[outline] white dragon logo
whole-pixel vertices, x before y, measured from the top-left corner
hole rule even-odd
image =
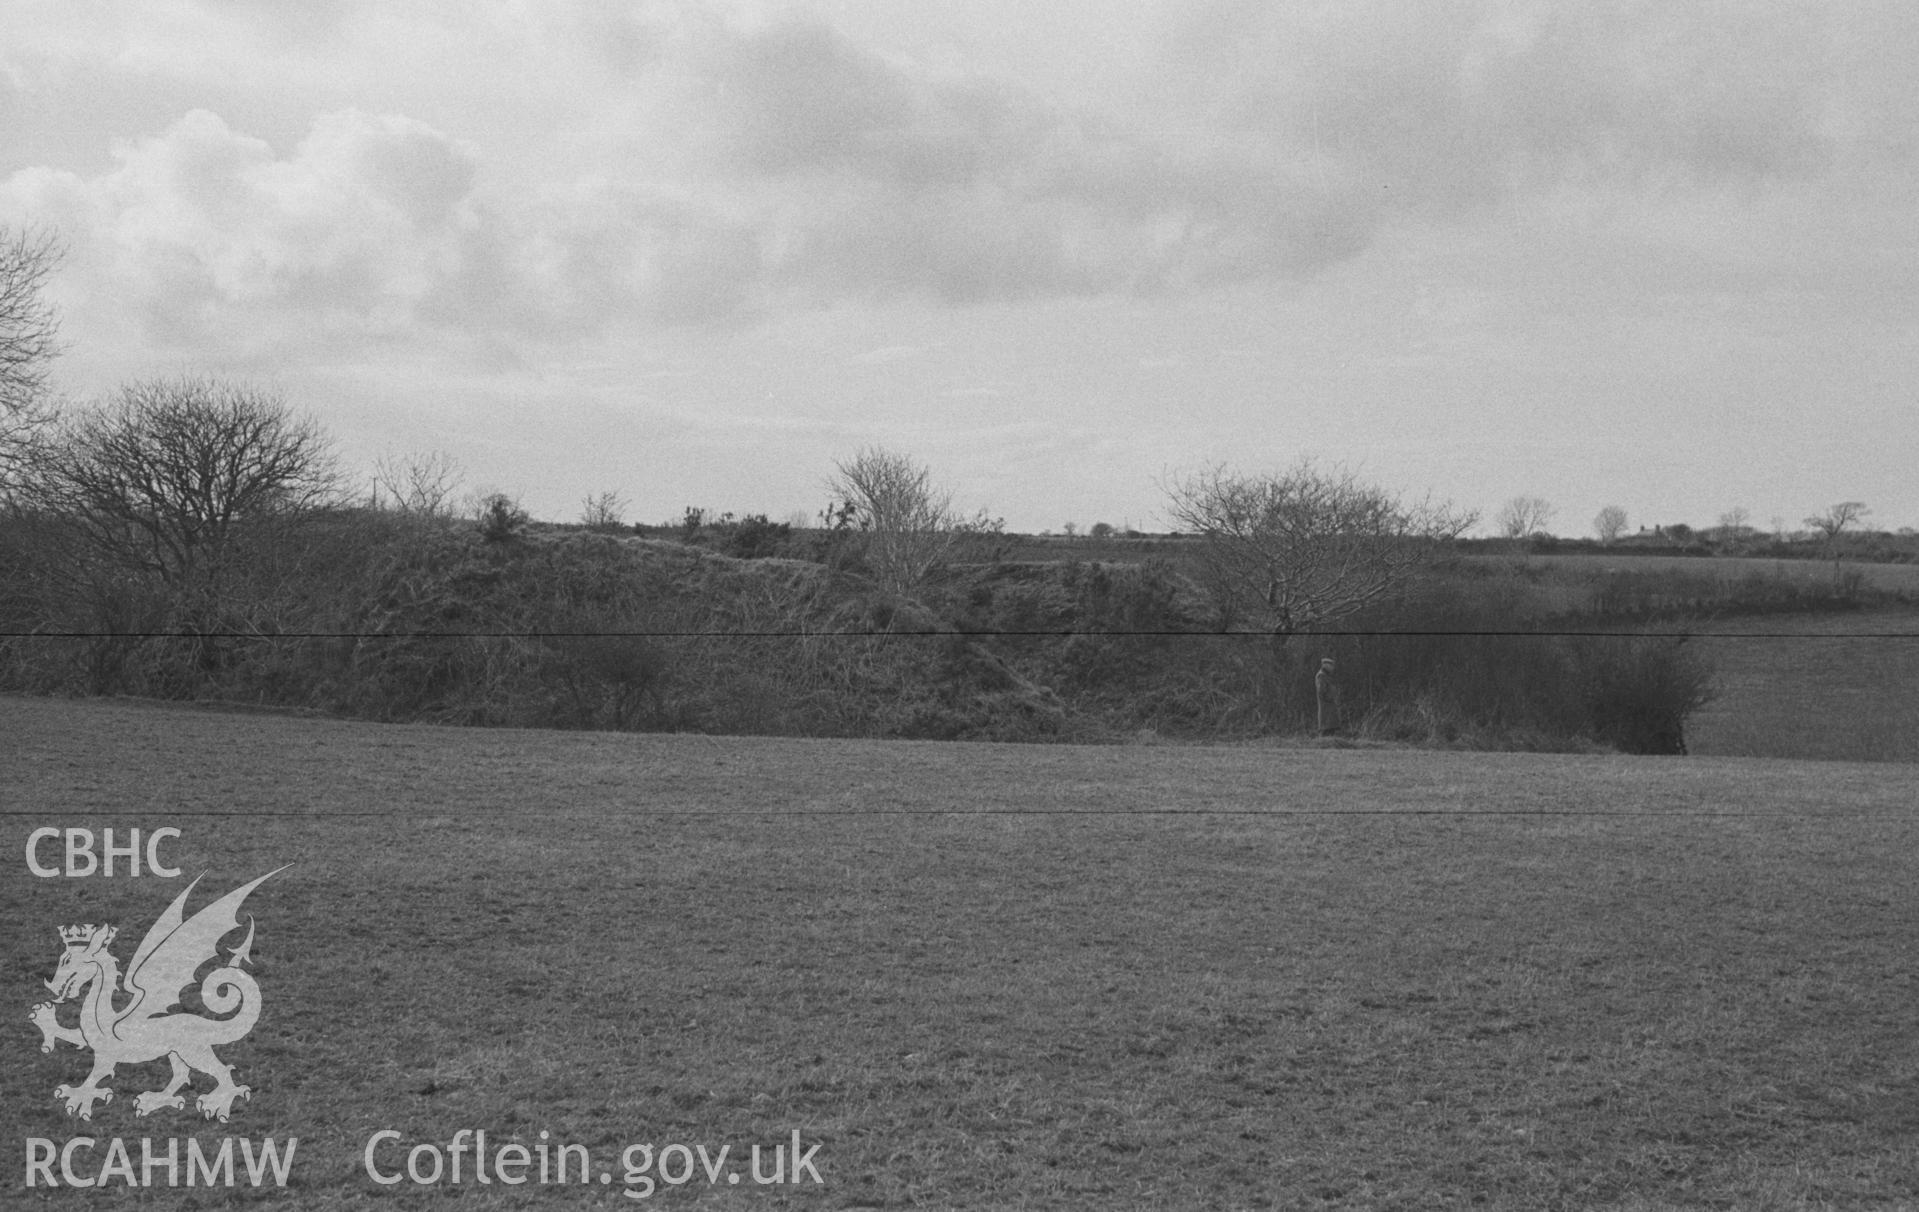
[[[36,1004],[28,1015],[43,1035],[42,1052],[52,1052],[57,1041],[94,1051],[93,1069],[81,1086],[59,1085],[53,1093],[69,1114],[90,1121],[95,1102],[111,1102],[114,1092],[101,1084],[119,1064],[147,1062],[165,1056],[171,1062],[171,1079],[164,1089],[136,1095],[136,1113],[142,1117],[162,1108],[185,1109],[185,1099],[178,1093],[195,1069],[214,1077],[216,1088],[198,1097],[195,1106],[206,1118],[227,1122],[234,1099],[251,1095],[249,1086],[234,1084],[231,1067],[218,1059],[212,1048],[244,1038],[258,1019],[262,998],[254,978],[240,967],[249,962],[254,923],[249,915],[246,939],[197,985],[201,1002],[216,1018],[174,1009],[202,966],[219,958],[218,942],[238,926],[238,908],[250,893],[284,866],[233,891],[185,919],[183,906],[199,878],[182,891],[149,929],[135,953],[122,983],[117,962],[107,948],[119,932],[111,926],[77,925],[58,930],[64,947],[53,979],[46,982],[54,1001]],[[85,993],[77,1028],[61,1026],[56,1019],[56,1005]],[[124,1007],[114,1008],[115,994],[131,995]]]

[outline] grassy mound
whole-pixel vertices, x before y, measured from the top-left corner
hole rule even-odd
[[[1669,639],[1522,634],[1549,620],[1542,593],[1518,579],[1438,577],[1346,624],[1351,634],[1278,636],[1218,630],[1218,610],[1173,561],[1155,554],[1138,561],[988,559],[943,567],[910,598],[884,590],[832,544],[698,544],[622,534],[478,529],[362,511],[337,511],[237,546],[217,600],[195,600],[166,585],[82,564],[6,605],[26,634],[0,646],[0,684],[23,689],[229,700],[393,721],[742,734],[992,739],[1229,738],[1311,733],[1317,727],[1314,675],[1326,655],[1340,666],[1339,734],[1355,739],[1471,747],[1683,752],[1684,719],[1707,698],[1708,671],[1696,653]]]

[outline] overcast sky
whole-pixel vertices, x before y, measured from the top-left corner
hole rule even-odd
[[[622,492],[633,520],[662,521],[689,505],[779,516],[820,510],[834,459],[875,444],[915,454],[972,507],[1029,531],[1102,521],[1163,528],[1161,481],[1211,462],[1274,470],[1307,455],[1489,513],[1518,493],[1550,499],[1556,533],[1585,535],[1602,505],[1623,505],[1632,523],[1711,523],[1737,505],[1763,527],[1858,498],[1881,527],[1919,526],[1919,11],[1910,0],[1484,0],[685,0],[8,0],[0,40],[0,224],[56,228],[69,250],[54,287],[69,345],[58,384],[80,400],[134,377],[202,370],[271,386],[330,428],[352,465],[437,448],[465,465],[468,487],[517,492],[537,516],[571,521],[588,493]]]

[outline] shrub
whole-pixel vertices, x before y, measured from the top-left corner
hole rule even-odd
[[[977,547],[976,539],[991,542],[1003,532],[1003,524],[982,512],[969,518],[953,507],[951,493],[933,484],[930,471],[909,456],[879,448],[867,448],[839,463],[828,486],[837,503],[833,511],[857,530],[846,542],[857,546],[872,576],[889,592],[908,598],[917,594],[935,571],[952,563],[965,547]]]
[[[1711,700],[1711,673],[1684,637],[1645,636],[1641,637],[1579,637],[1571,653],[1576,685],[1583,698],[1592,734],[1624,752],[1638,754],[1685,754],[1684,726],[1688,715]]]
[[[588,530],[600,533],[620,533],[627,529],[623,518],[627,503],[617,492],[605,491],[584,499],[582,505],[581,522]]]
[[[768,558],[785,554],[791,539],[791,526],[787,523],[773,523],[763,514],[749,515],[737,522],[729,522],[719,529],[719,550],[725,554],[745,559]]]
[[[613,634],[570,634],[546,639],[550,655],[545,671],[556,687],[559,719],[578,727],[629,730],[657,724],[666,716],[665,684],[670,670],[669,656],[658,641],[648,636]]]
[[[529,519],[527,512],[521,508],[515,499],[503,493],[495,492],[483,498],[477,510],[478,529],[483,539],[489,543],[505,543],[519,536]]]

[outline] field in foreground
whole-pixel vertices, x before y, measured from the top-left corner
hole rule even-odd
[[[156,1208],[299,1198],[299,1207],[430,1206],[457,1190],[469,1207],[625,1207],[620,1150],[637,1142],[741,1151],[801,1136],[824,1183],[709,1185],[703,1171],[654,1200],[731,1207],[1901,1207],[1919,1201],[1919,979],[1912,960],[1919,850],[1919,769],[1908,765],[1239,747],[1102,747],[839,742],[438,729],[1,696],[7,984],[17,1010],[0,1086],[8,1139],[94,1137],[142,1138],[299,1137],[290,1191],[141,1191]],[[265,1017],[223,1054],[253,1091],[224,1127],[167,1111],[136,1120],[131,1096],[165,1080],[161,1064],[122,1070],[117,1097],[83,1130],[50,1097],[86,1067],[70,1047],[42,1056],[27,1016],[57,958],[56,925],[113,921],[121,961],[184,879],[28,879],[19,864],[28,832],[41,826],[180,827],[166,858],[204,881],[192,905],[288,862],[249,902]],[[402,1134],[379,1165],[400,1171],[407,1147],[485,1128],[490,1140],[584,1144],[613,1181],[602,1189],[376,1186],[360,1159],[379,1129]],[[69,1206],[76,1192],[26,1192],[16,1153],[7,1201]],[[94,1200],[133,1203],[117,1182]]]

